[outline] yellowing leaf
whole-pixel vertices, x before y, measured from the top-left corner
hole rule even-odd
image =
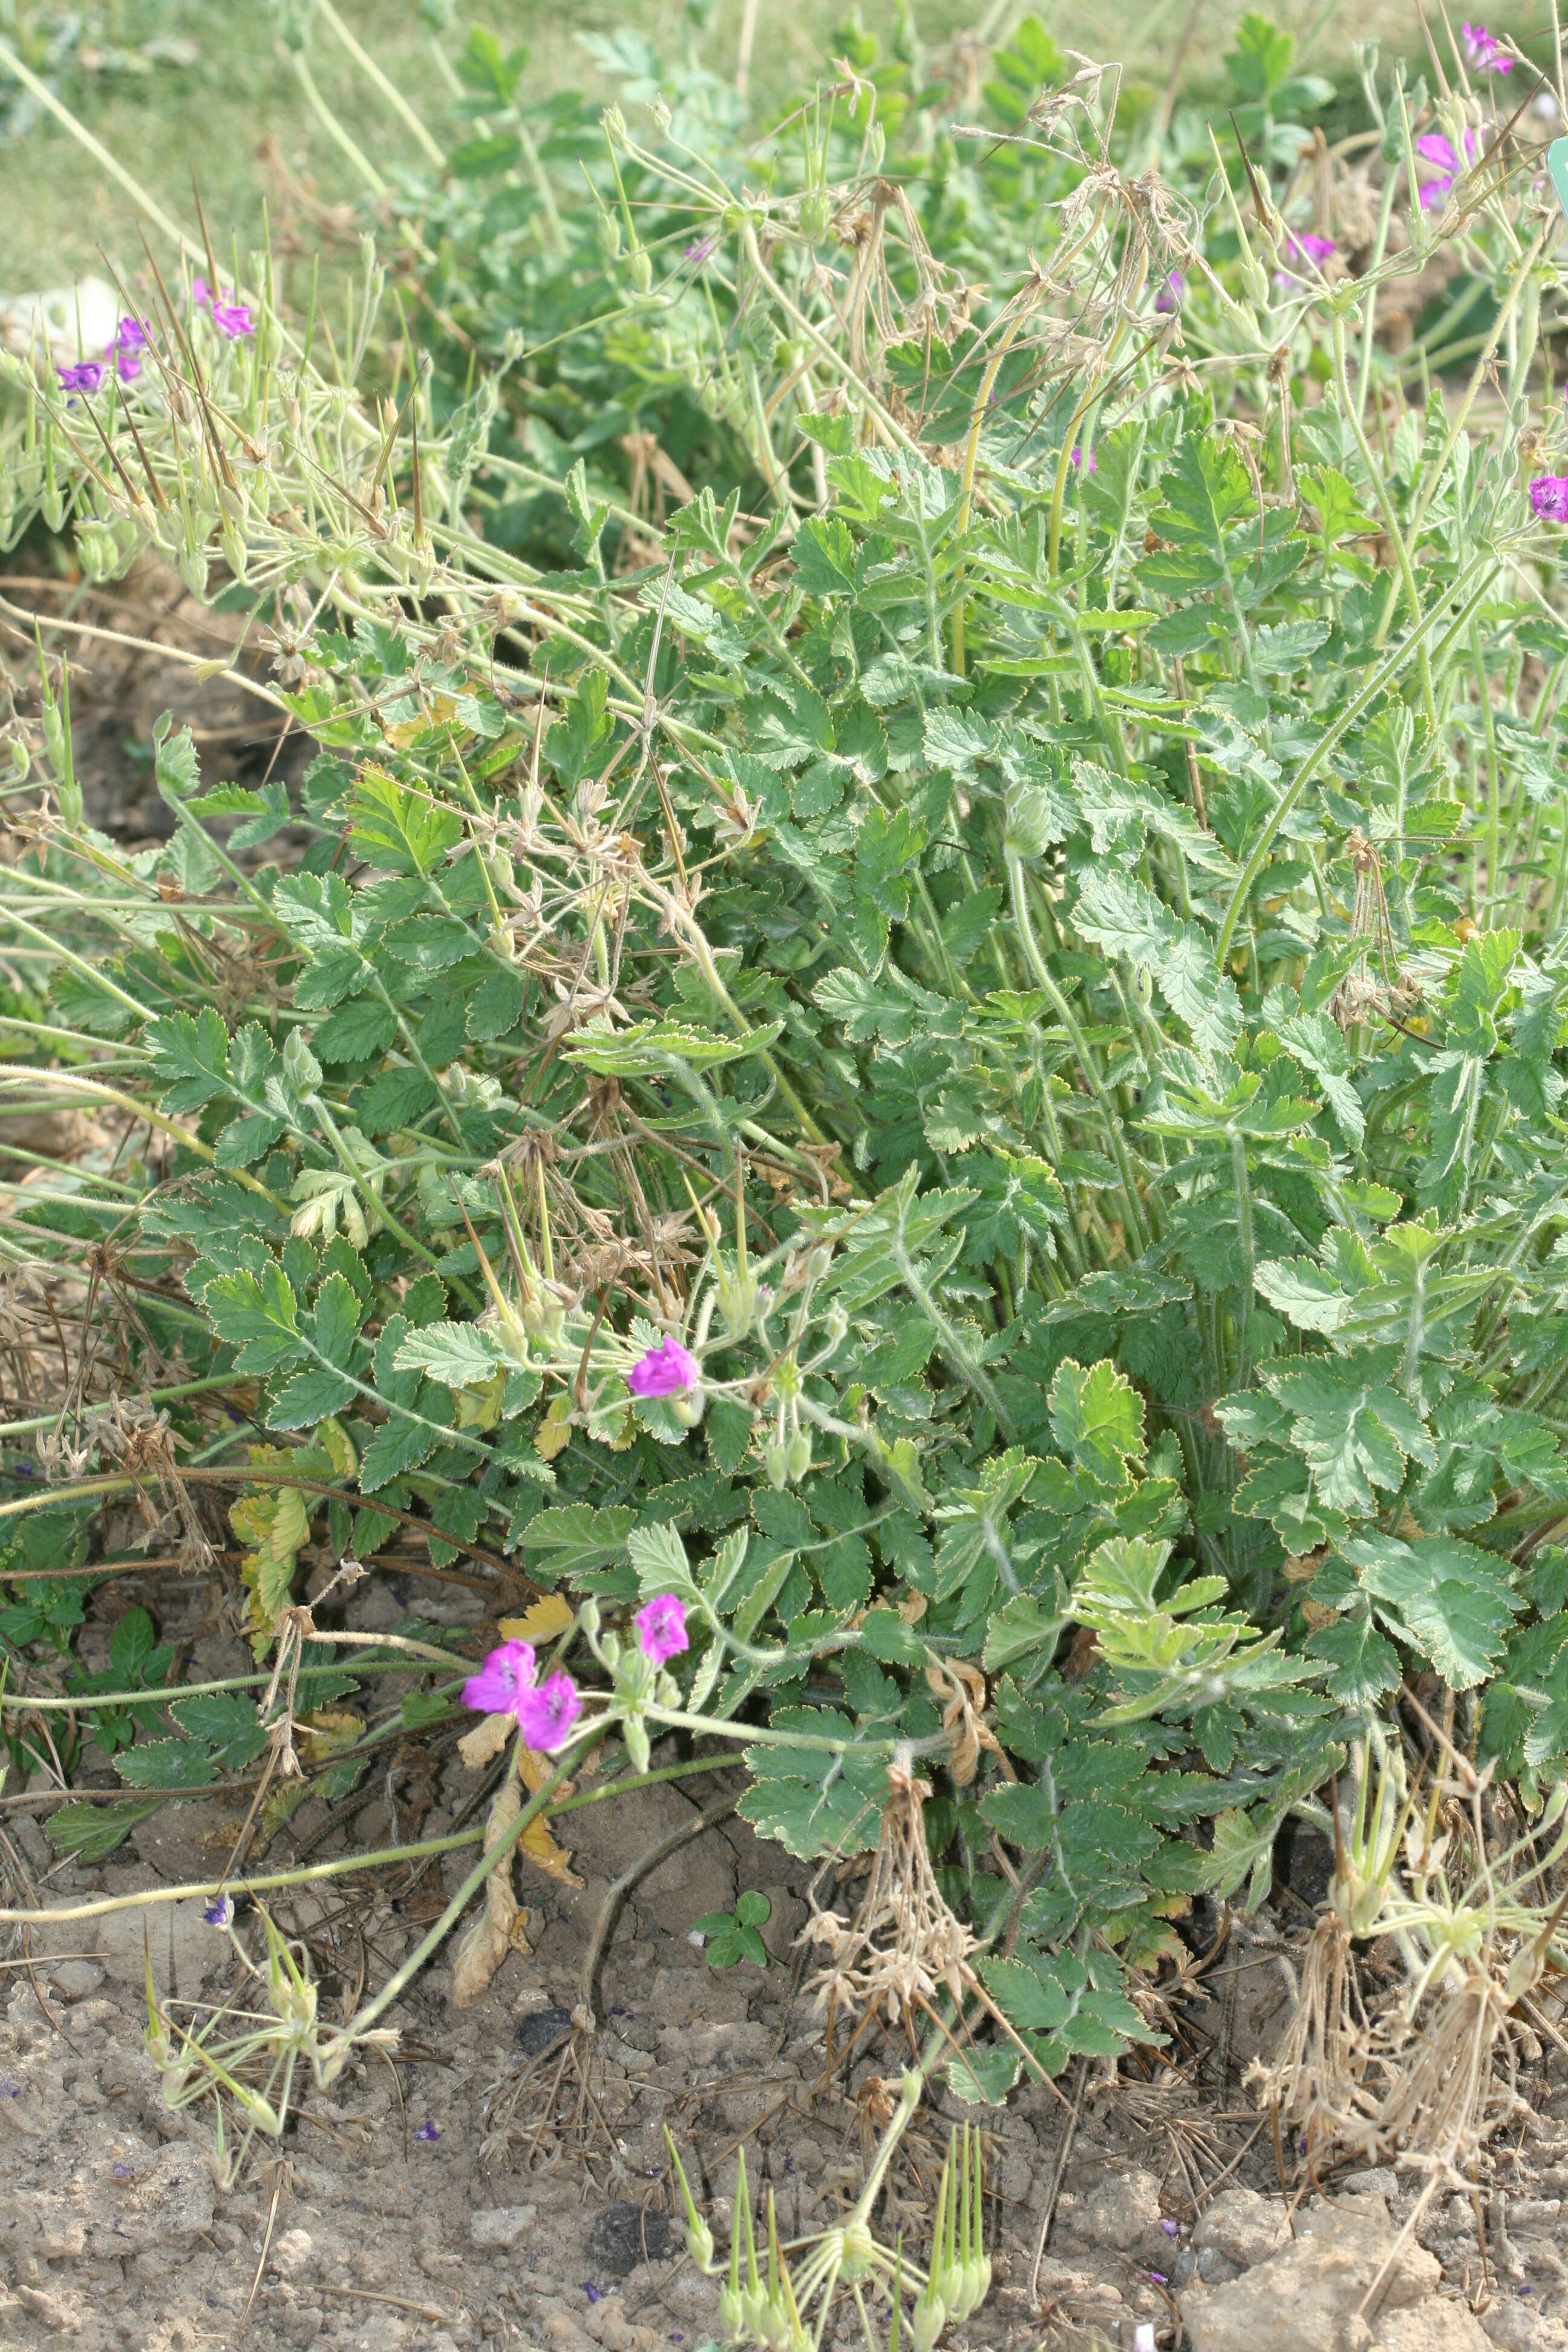
[[[310,1520],[305,1500],[298,1487],[281,1486],[240,1496],[229,1508],[230,1524],[240,1539],[255,1547],[242,1560],[241,1576],[249,1595],[246,1623],[258,1661],[267,1654],[282,1611],[289,1605],[298,1554],[309,1537]]]
[[[529,1861],[562,1883],[575,1887],[584,1882],[570,1869],[570,1853],[556,1844],[544,1814],[536,1815],[521,1838],[521,1850]],[[538,1751],[524,1748],[520,1755],[519,1770],[523,1784],[531,1792],[542,1786],[553,1769],[551,1758]],[[571,1794],[572,1781],[562,1782],[560,1794]],[[528,1613],[531,1616],[545,1603],[541,1603]]]
[[[571,1431],[572,1400],[563,1391],[553,1397],[535,1433],[533,1442],[536,1453],[546,1461],[553,1460],[568,1445]]]
[[[564,1598],[557,1594],[546,1594],[537,1601],[521,1616],[500,1621],[499,1629],[503,1640],[520,1639],[539,1646],[555,1641],[571,1626],[574,1612]]]
[[[507,1379],[506,1367],[498,1367],[493,1376],[479,1387],[457,1389],[455,1396],[457,1409],[456,1426],[459,1429],[473,1428],[486,1433],[495,1426],[500,1416]]]
[[[306,1763],[318,1764],[353,1747],[364,1731],[364,1719],[359,1713],[349,1707],[324,1706],[296,1718],[299,1751]]]
[[[335,1474],[343,1479],[353,1479],[357,1470],[357,1458],[353,1443],[342,1423],[335,1417],[329,1417],[317,1424],[314,1440],[327,1454]]]
[[[545,1819],[542,1815],[535,1817],[523,1832],[520,1843],[521,1850],[526,1859],[561,1883],[574,1887],[581,1887],[584,1881],[572,1870],[570,1854],[556,1843]]]

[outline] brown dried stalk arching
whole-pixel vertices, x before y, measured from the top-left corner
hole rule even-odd
[[[1372,1013],[1400,1014],[1412,1009],[1419,1000],[1419,990],[1400,970],[1386,905],[1379,851],[1358,827],[1347,836],[1346,845],[1356,883],[1349,936],[1356,947],[1356,958],[1329,1003],[1330,1015],[1346,1028]],[[1375,950],[1381,977],[1374,978],[1368,968],[1369,955]]]
[[[831,1911],[816,1911],[797,1940],[824,1949],[828,1962],[811,1982],[817,2008],[855,2017],[882,2015],[889,2024],[910,2024],[917,2009],[927,2011],[942,1989],[958,2003],[977,1983],[968,1960],[977,1939],[945,1903],[930,1861],[922,1811],[931,1791],[905,1761],[895,1759],[888,1768],[889,1791],[869,1879],[852,1922]]]

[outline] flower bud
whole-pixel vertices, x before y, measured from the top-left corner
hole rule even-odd
[[[601,1619],[597,1602],[591,1595],[581,1602],[579,1610],[579,1621],[585,1637],[591,1643],[598,1635]]]
[[[792,1483],[797,1483],[808,1474],[812,1464],[812,1445],[809,1432],[797,1430],[788,1443],[786,1453],[787,1475]]]
[[[916,2352],[932,2352],[947,2321],[947,2306],[940,2296],[929,2301],[923,2297],[912,2308],[910,2319],[910,2332]]]
[[[507,329],[503,336],[501,347],[501,355],[504,365],[511,367],[522,357],[525,347],[525,338],[521,330],[514,326]]]
[[[814,187],[804,192],[799,204],[798,221],[801,236],[809,245],[815,246],[826,236],[831,217],[831,205],[825,190]]]
[[[670,110],[661,97],[657,97],[650,102],[649,112],[656,128],[661,135],[668,131],[672,119]]]
[[[1147,1012],[1152,1004],[1153,991],[1153,976],[1152,969],[1146,962],[1140,962],[1133,969],[1133,993],[1135,1001],[1141,1009]]]
[[[781,1442],[772,1442],[764,1448],[763,1458],[767,1475],[772,1486],[781,1492],[789,1482],[788,1448]]]
[[[639,247],[629,257],[629,270],[633,285],[638,294],[647,295],[650,290],[652,279],[652,268],[651,258],[647,250]]]
[[[634,1769],[640,1774],[645,1774],[649,1770],[651,1745],[647,1729],[640,1716],[628,1715],[622,1726],[624,1743]]]
[[[597,232],[601,251],[607,260],[614,260],[618,257],[621,247],[621,229],[619,221],[616,215],[602,205],[597,212]]]
[[[730,1336],[739,1338],[750,1330],[757,1305],[757,1283],[750,1274],[741,1275],[721,1265],[716,1280],[715,1288],[719,1309]]]
[[[714,2258],[714,2242],[710,2227],[700,2215],[695,2215],[689,2221],[685,2237],[687,2254],[704,2273],[710,2269]]]

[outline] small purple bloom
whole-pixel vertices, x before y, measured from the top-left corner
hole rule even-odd
[[[1482,23],[1472,25],[1467,22],[1462,28],[1462,39],[1469,63],[1480,69],[1506,75],[1511,71],[1512,60],[1506,54],[1501,44]]]
[[[1162,2286],[1168,2284],[1167,2275],[1155,2270],[1150,2270],[1145,2274],[1150,2282]]]
[[[1098,470],[1098,462],[1096,455],[1092,449],[1089,452],[1086,464],[1080,448],[1076,446],[1070,450],[1070,462],[1075,469],[1080,469],[1091,474]]]
[[[710,257],[716,247],[718,238],[712,235],[696,240],[685,248],[685,257],[694,262],[700,267]]]
[[[1541,517],[1560,521],[1568,520],[1568,477],[1542,476],[1532,480],[1530,486],[1530,497],[1534,512]]]
[[[433,2121],[427,2118],[416,2130],[414,2137],[422,2142],[436,2143],[441,2136],[439,2128]]]
[[[655,1666],[663,1665],[669,1657],[689,1648],[684,1605],[675,1595],[668,1594],[650,1600],[633,1620],[643,1653]]]
[[[601,2300],[601,2292],[592,2281],[584,2281],[583,2291],[591,2305],[595,2305]]]
[[[1420,194],[1422,210],[1432,210],[1444,202],[1458,178],[1476,158],[1478,152],[1477,132],[1468,128],[1463,134],[1464,157],[1458,155],[1447,137],[1436,132],[1424,134],[1415,142],[1415,151],[1424,160],[1439,166],[1439,176],[1427,183]]]
[[[95,393],[100,386],[104,372],[102,363],[95,361],[83,361],[77,363],[57,367],[57,376],[62,388],[70,392]]]
[[[0,2078],[0,2097],[19,2098],[22,2095],[21,2085],[7,2078]]]
[[[536,1678],[536,1655],[531,1644],[514,1639],[488,1654],[479,1673],[466,1681],[461,1694],[464,1706],[491,1714],[516,1712],[521,1693],[532,1685]]]
[[[626,1375],[626,1384],[635,1396],[645,1399],[660,1399],[690,1391],[699,1383],[700,1369],[696,1358],[675,1339],[666,1337],[658,1347],[646,1351]]]
[[[1287,231],[1285,248],[1286,258],[1295,262],[1310,262],[1321,266],[1335,253],[1335,240],[1310,232]],[[1276,288],[1287,288],[1298,282],[1290,269],[1281,268],[1273,273]]]
[[[146,347],[148,338],[142,324],[132,315],[126,315],[118,321],[112,345],[117,351],[138,352]]]
[[[193,277],[192,287],[193,300],[197,307],[210,308],[215,299],[214,290],[202,277]]]
[[[1155,298],[1154,308],[1157,313],[1170,313],[1178,310],[1186,291],[1187,280],[1183,272],[1173,270],[1168,272]]]
[[[1161,2221],[1160,2227],[1163,2234],[1173,2241],[1180,2233],[1181,2224],[1173,2219],[1166,2218]]]
[[[226,1895],[220,1895],[204,1907],[203,1916],[206,1924],[221,1929],[228,1928],[234,1916],[234,1908],[231,1899]]]
[[[521,1692],[516,1709],[526,1745],[536,1752],[550,1752],[564,1744],[583,1705],[572,1677],[561,1671],[542,1685]]]
[[[112,2177],[118,2180],[127,2180],[132,2178],[131,2168],[123,2162],[116,2162],[112,2168]]]
[[[232,341],[249,336],[255,332],[254,323],[249,309],[244,305],[214,303],[212,310],[213,323],[225,337]]]
[[[132,352],[121,351],[115,353],[115,370],[119,381],[124,384],[132,382],[141,374],[142,362],[139,355]]]

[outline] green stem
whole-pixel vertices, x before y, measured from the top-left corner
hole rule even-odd
[[[1281,825],[1296,806],[1309,782],[1367,708],[1413,656],[1417,636],[1432,625],[1430,615],[1396,647],[1321,738],[1265,823],[1237,883],[1223,922],[1215,951],[1216,969],[1225,971],[1237,923]],[[1439,656],[1467,627],[1489,591],[1499,568],[1493,564],[1436,648]]]
[[[1332,351],[1336,389],[1342,415],[1350,425],[1395,556],[1409,607],[1412,629],[1416,633],[1417,663],[1425,713],[1429,731],[1436,736],[1438,724],[1430,667],[1424,634],[1424,617],[1406,542],[1384,478],[1384,469],[1378,466],[1367,440],[1357,404],[1352,400],[1345,366],[1345,330],[1343,315],[1336,310],[1332,320]]]
[[[256,1895],[378,1868],[400,1861],[427,1859],[479,1843],[484,1834],[480,1825],[439,1838],[364,1853],[244,1879],[165,1885],[41,1913],[0,1911],[0,1924],[37,1924],[45,1917],[51,1923],[99,1917],[132,1908],[143,1908],[224,1893]],[[733,1759],[727,1756],[690,1760],[641,1774],[628,1774],[542,1809],[551,1820],[647,1785],[682,1779],[704,1772],[732,1769]]]
[[[302,51],[296,51],[291,54],[294,68],[310,105],[325,130],[341,149],[374,194],[384,197],[388,192],[387,184],[370,163],[329,106],[317,87]]]
[[[1019,853],[1005,848],[1016,929],[1030,969],[1061,1024],[1085,1080],[1100,1112],[1119,1170],[1130,1225],[1139,1256],[1149,1247],[1149,1234],[1119,1118],[1070,1009],[1037,944],[1027,906],[1026,879]]]
[[[340,16],[331,0],[315,0],[316,11],[413,135],[427,157],[438,170],[445,170],[447,157],[400,90],[396,88]]]

